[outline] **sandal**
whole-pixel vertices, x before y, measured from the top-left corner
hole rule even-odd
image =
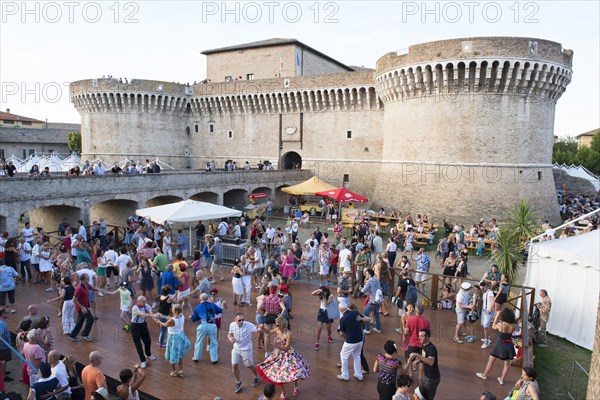
[[[171,371],[170,374],[171,377],[176,377],[178,376],[178,372],[176,371]]]
[[[458,338],[459,337],[454,337],[453,339],[456,343],[463,344],[463,341]]]
[[[385,312],[384,314],[383,312],[383,316],[387,317],[388,315],[389,317],[389,312]]]
[[[183,378],[184,378],[184,374],[183,370],[182,370],[178,372],[177,375],[178,377]]]

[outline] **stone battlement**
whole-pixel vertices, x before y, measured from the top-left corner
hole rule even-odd
[[[468,59],[509,59],[513,58],[534,61],[544,61],[570,68],[572,66],[573,50],[562,49],[561,43],[535,38],[509,37],[472,37],[436,41],[409,46],[407,54],[399,54],[393,51],[381,57],[377,62],[377,75],[400,66],[441,62],[445,60]]]

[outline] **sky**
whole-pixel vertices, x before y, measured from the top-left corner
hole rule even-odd
[[[356,1],[243,1],[239,2],[203,1],[0,1],[0,110],[10,109],[12,113],[52,122],[80,123],[80,116],[69,100],[69,82],[105,76],[185,82],[200,81],[206,77],[206,57],[199,53],[204,50],[273,38],[294,38],[346,64],[375,68],[376,60],[387,53],[405,49],[414,44],[451,38],[485,36],[518,36],[540,38],[555,41],[574,51],[572,82],[556,105],[555,135],[570,136],[599,128],[600,92],[600,2],[596,1]]]

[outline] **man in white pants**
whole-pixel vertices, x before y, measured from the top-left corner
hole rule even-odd
[[[252,387],[256,387],[260,382],[253,359],[252,340],[252,335],[257,331],[257,327],[252,323],[245,321],[243,313],[239,312],[235,315],[235,320],[230,324],[228,336],[228,341],[234,345],[231,354],[232,369],[236,380],[235,393],[241,392],[242,384],[239,373],[239,364],[242,363],[251,370],[254,376]]]
[[[360,321],[369,319],[370,318],[361,317],[357,311],[349,310],[345,303],[340,303],[339,308],[341,316],[339,331],[341,337],[344,338],[344,343],[340,353],[341,365],[341,374],[337,375],[337,379],[344,381],[349,381],[349,358],[352,357],[354,374],[353,375],[357,380],[362,381],[363,379],[361,360],[360,356],[364,338]]]

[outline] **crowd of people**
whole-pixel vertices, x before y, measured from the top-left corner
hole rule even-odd
[[[222,239],[237,230],[241,238],[250,237],[243,255],[235,261],[230,273],[235,317],[228,328],[227,339],[232,347],[231,364],[235,379],[234,392],[241,392],[243,385],[239,367],[242,363],[252,374],[252,387],[266,381],[263,398],[273,398],[277,386],[281,398],[286,398],[289,390],[296,396],[300,393],[300,382],[310,377],[311,369],[307,359],[293,348],[290,328],[293,316],[292,287],[298,279],[316,280],[321,285],[311,294],[319,299],[316,313],[315,352],[320,350],[322,332],[326,332],[326,343],[334,343],[335,329],[343,340],[337,379],[348,382],[351,358],[354,378],[361,382],[370,369],[363,352],[366,337],[373,333],[382,334],[381,316],[388,316],[394,304],[399,310],[399,341],[387,340],[372,369],[377,375],[377,390],[380,399],[406,400],[411,392],[414,399],[434,399],[441,380],[440,361],[432,336],[431,323],[424,317],[425,307],[418,300],[419,290],[423,290],[432,261],[423,248],[413,255],[410,246],[401,251],[392,235],[385,250],[378,229],[358,230],[348,239],[334,229],[334,237],[316,227],[306,241],[300,243],[294,219],[289,218],[283,230],[257,218],[252,222],[245,214],[239,221],[205,225],[200,221],[196,226],[196,246],[188,252],[188,240],[180,229],[173,237],[170,227],[134,217],[127,219],[127,234],[121,244],[109,235],[103,218],[87,230],[79,220],[77,227],[71,227],[65,219],[58,229],[63,244],[52,249],[43,235],[26,224],[20,238],[0,241],[4,265],[0,266],[1,333],[14,309],[16,285],[20,282],[47,285],[46,291],[58,293],[47,303],[56,303],[64,334],[73,342],[94,340],[90,333],[97,320],[96,302],[106,295],[119,295],[119,317],[125,330],[130,331],[139,361],[133,368],[121,371],[120,397],[134,396],[145,378],[143,370],[158,358],[152,351],[149,323],[155,323],[161,327],[158,346],[171,366],[170,377],[185,378],[182,361],[191,350],[193,362],[200,363],[206,346],[212,364],[218,363],[218,333],[229,302],[220,297],[217,285],[225,280]],[[506,307],[510,283],[493,265],[476,286],[466,281],[468,249],[464,227],[457,226],[440,241],[435,260],[449,280],[439,306],[450,304],[455,310],[457,320],[454,341],[459,344],[475,342],[479,328],[484,350],[492,343],[492,331],[498,332],[488,363],[478,377],[485,380],[492,372],[496,358],[504,362],[498,381],[503,386],[515,352],[512,338],[517,326],[513,311]],[[53,393],[58,398],[78,398],[73,393],[79,386],[75,380],[58,378],[54,368],[62,362],[68,372],[70,359],[57,356],[47,328],[48,320],[37,317],[36,308],[33,304],[26,319],[20,323],[17,348],[28,362],[23,377],[30,385],[34,398],[40,393]],[[101,353],[93,352],[90,356],[89,375],[81,375],[87,398],[103,398],[106,386],[100,371]],[[516,389],[521,399],[539,399],[535,370],[525,368]],[[550,314],[551,304],[547,291],[542,291],[543,301],[536,305],[540,313],[536,341],[545,347],[545,328]],[[480,220],[469,233],[470,237],[494,230]],[[186,321],[197,324],[194,344],[184,332]],[[265,350],[264,362],[254,362],[255,350]],[[11,352],[0,344],[0,353],[7,362]],[[353,301],[360,297],[365,297],[362,312]],[[255,323],[246,320],[245,314],[255,316]],[[394,274],[401,276],[395,289]],[[496,398],[489,392],[486,399]]]

